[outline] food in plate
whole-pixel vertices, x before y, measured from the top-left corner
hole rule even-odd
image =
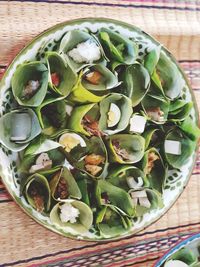
[[[174,247],[172,251],[168,252],[168,253],[163,260],[161,258],[162,263],[159,262],[154,266],[159,267],[157,266],[166,267],[199,267],[200,265],[200,243],[199,236],[198,234],[190,237],[183,241],[179,244]]]
[[[102,27],[95,34],[87,30],[76,29],[67,31],[58,42],[56,48],[51,51],[46,51],[41,58],[20,64],[16,69],[13,75],[10,89],[13,95],[13,105],[0,119],[0,141],[7,149],[19,153],[18,172],[20,176],[20,190],[27,203],[35,210],[48,218],[52,224],[76,235],[83,235],[88,231],[95,234],[99,239],[110,238],[129,233],[137,219],[141,219],[146,214],[165,207],[163,195],[168,170],[179,169],[188,161],[195,149],[200,132],[197,125],[190,115],[194,104],[184,98],[184,85],[181,73],[159,44],[147,51],[142,59],[139,55],[140,42],[108,28]]]

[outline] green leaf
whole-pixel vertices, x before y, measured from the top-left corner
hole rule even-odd
[[[189,117],[187,117],[179,126],[184,133],[193,141],[197,141],[200,137],[200,130],[197,124]]]
[[[90,65],[94,63],[104,63],[105,61],[104,56],[101,45],[99,43],[97,39],[92,35],[84,31],[80,30],[71,30],[66,33],[62,39],[60,44],[59,53],[61,53],[65,59],[67,63],[71,68],[77,72],[81,70],[84,67],[88,65]],[[68,55],[69,51],[75,48],[80,44],[86,42],[86,41],[90,41],[98,46],[101,52],[101,58],[98,60],[94,62],[90,62],[86,61],[86,62],[79,63],[75,61]]]
[[[122,89],[124,94],[129,97],[131,98],[133,107],[137,106],[145,96],[149,89],[150,83],[150,77],[148,72],[141,64],[137,63],[130,66],[126,69],[125,75],[123,79]]]
[[[184,85],[184,80],[180,73],[180,72],[177,66],[173,62],[170,57],[166,55],[163,51],[161,51],[159,60],[157,65],[156,66],[156,71],[162,85],[163,90],[166,96],[171,99],[175,99],[180,96],[181,93]]]
[[[134,216],[135,214],[135,212],[134,207],[133,207],[131,198],[128,193],[124,190],[116,186],[115,186],[108,182],[104,180],[99,180],[98,182],[98,186],[100,190],[101,194],[101,198],[103,193],[106,193],[111,204],[117,207],[128,215],[130,216]]]
[[[13,151],[16,152],[20,151],[27,147],[31,140],[32,140],[41,133],[41,128],[37,117],[34,111],[31,109],[25,108],[27,109],[20,109],[14,110],[8,113],[7,113],[0,118],[0,141],[4,146]],[[12,135],[16,135],[14,134],[21,135],[17,137],[21,137],[24,133],[28,133],[26,139],[17,141],[12,141],[11,139]],[[22,114],[26,115],[26,117],[21,117]]]
[[[167,160],[169,164],[175,168],[180,168],[186,164],[190,157],[193,153],[194,152],[197,145],[195,141],[190,140],[183,132],[177,129],[174,129],[167,133],[165,141],[166,140],[170,140],[179,141],[181,144],[181,153],[180,155],[176,155],[167,153],[165,153],[166,160]]]
[[[133,64],[135,61],[137,57],[138,52],[138,48],[137,44],[125,37],[113,31],[106,28],[101,28],[101,29],[98,36],[101,43],[105,51],[106,56],[110,59],[121,63],[128,64]]]
[[[56,204],[53,208],[50,213],[50,219],[52,223],[59,226],[64,228],[71,229],[72,232],[76,234],[84,233],[88,231],[91,227],[93,222],[93,215],[92,211],[89,206],[82,202],[77,200],[64,200],[61,202]],[[62,222],[60,218],[60,207],[66,203],[67,203],[71,205],[76,209],[78,209],[79,213],[78,220],[74,223],[66,222]]]
[[[37,107],[41,104],[47,92],[48,82],[48,70],[46,66],[42,63],[37,61],[35,61],[28,63],[24,63],[18,66],[12,78],[12,91],[15,98],[18,103],[23,106]],[[24,96],[24,91],[30,81],[38,81],[39,83],[39,87],[33,95],[29,97]]]
[[[101,101],[100,104],[100,113],[99,126],[100,130],[109,135],[117,133],[122,131],[128,126],[130,118],[132,114],[132,109],[131,100],[127,97],[122,94],[112,93]],[[120,117],[119,121],[116,125],[112,127],[108,127],[108,113],[110,112],[110,108],[112,103],[116,105],[119,109],[121,114]]]
[[[175,102],[170,104],[170,109],[168,119],[174,121],[180,121],[185,119],[190,113],[193,106],[193,104],[192,102],[188,102],[188,103],[182,100],[176,100]],[[177,105],[176,103],[177,101]],[[172,104],[172,108],[171,106]]]
[[[176,260],[180,260],[189,265],[196,263],[197,263],[198,260],[196,255],[195,255],[193,251],[187,248],[181,248],[181,249],[174,253],[170,258],[171,259]]]
[[[68,96],[76,82],[77,77],[75,73],[72,70],[69,65],[66,64],[61,56],[56,52],[46,52],[45,56],[47,61],[49,72],[49,85],[52,90],[62,96]],[[58,85],[53,84],[51,76],[54,72],[57,76],[59,81]]]
[[[113,89],[113,88],[118,86],[119,82],[118,81],[117,75],[112,73],[110,70],[103,65],[101,64],[94,64],[91,66],[87,66],[89,67],[85,69],[82,78],[82,84],[87,90],[96,91],[103,91]],[[84,79],[86,74],[94,71],[98,72],[101,76],[97,84],[91,83],[86,79]]]
[[[147,178],[150,184],[150,187],[156,190],[162,194],[164,189],[166,177],[166,167],[165,167],[162,159],[158,151],[154,148],[151,148],[145,152],[141,165],[142,168],[147,176]],[[153,156],[154,154],[156,160],[151,163],[151,159]],[[151,167],[152,164],[152,169]]]
[[[159,60],[161,48],[161,45],[157,46],[146,55],[144,59],[144,66],[148,71],[150,75],[152,75],[157,64]]]
[[[122,164],[130,164],[135,163],[141,160],[144,154],[144,150],[145,142],[144,138],[142,136],[130,134],[117,134],[109,137],[108,143],[109,155],[110,159],[108,160],[111,162],[116,162]],[[124,158],[123,157],[123,153],[124,155],[125,153]],[[122,156],[119,155],[122,154]]]
[[[142,179],[143,184],[139,187],[135,187],[134,189],[137,189],[143,187],[147,187],[149,186],[149,182],[145,175],[143,171],[136,167],[129,165],[123,165],[119,166],[115,166],[109,171],[108,176],[108,181],[112,184],[123,189],[128,192],[130,189],[130,188],[127,182],[127,178],[130,177],[134,179],[136,181],[134,182],[139,182],[139,179]]]
[[[167,99],[165,99],[147,94],[142,101],[142,106],[147,117],[150,120],[157,124],[163,124],[167,121],[170,103]]]
[[[108,206],[103,206],[101,210],[97,213],[97,216],[96,223],[101,235],[106,238],[111,238],[127,233],[128,229],[132,226],[132,222],[128,217],[124,216],[121,215],[115,207],[111,205],[106,205]]]
[[[35,209],[36,209],[40,212],[48,212],[50,208],[51,202],[50,190],[49,185],[47,180],[43,175],[39,174],[33,174],[24,180],[21,185],[21,190],[25,197],[28,203]],[[34,188],[33,187],[37,188],[34,190],[41,196],[43,200],[44,206],[42,210],[38,210],[37,204],[36,203],[34,199],[33,195],[31,195],[30,188]]]
[[[83,85],[81,81],[82,77],[82,71],[79,76],[78,80],[75,86],[74,86],[70,95],[67,99],[73,102],[82,103],[97,103],[101,101],[104,97],[104,95],[102,96],[95,95],[95,94],[86,89]]]
[[[94,104],[90,104],[78,106],[74,108],[67,124],[67,126],[68,128],[81,133],[87,136],[91,136],[89,135],[91,134],[84,129],[83,120],[84,116],[94,107],[95,103]]]
[[[63,98],[64,97],[55,98],[52,94],[48,94],[42,104],[36,108],[36,112],[38,116],[41,126],[43,129],[43,133],[47,135],[51,135],[58,131],[59,130],[65,128],[67,121],[66,104]]]
[[[50,181],[50,187],[52,196],[55,200],[64,199],[60,196],[56,196],[56,190],[59,183],[61,179],[65,179],[64,180],[66,184],[66,189],[67,195],[65,199],[68,198],[72,198],[81,199],[82,195],[80,190],[73,176],[69,170],[65,167],[64,167],[54,174]],[[64,185],[61,186],[64,187]]]

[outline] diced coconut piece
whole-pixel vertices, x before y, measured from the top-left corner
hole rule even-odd
[[[43,164],[45,161],[49,161],[50,159],[47,153],[41,153],[36,160],[36,165],[41,164]]]
[[[146,118],[142,116],[138,115],[133,115],[130,120],[130,131],[133,132],[139,133],[143,133],[145,128],[146,122]]]
[[[147,196],[147,194],[145,190],[141,190],[143,191],[135,191],[130,193],[131,195],[132,200],[134,205],[138,205],[139,203],[139,205],[144,207],[149,208],[151,207],[151,204]]]
[[[169,260],[169,261],[165,263],[164,267],[188,267],[190,266],[185,263],[179,260]]]
[[[140,191],[137,191],[131,192],[131,197],[134,198],[147,197],[146,191],[144,190]]]
[[[93,40],[89,39],[87,41],[80,43],[74,48],[68,52],[68,55],[77,63],[91,63],[100,59],[101,57],[101,53],[100,48]]]
[[[114,127],[120,120],[121,116],[121,112],[119,108],[116,104],[112,103],[111,102],[110,107],[108,114],[108,118],[107,121],[108,127]]]
[[[86,144],[83,138],[77,134],[73,133],[66,133],[64,134],[60,137],[59,142],[62,146],[63,144],[64,149],[69,153],[73,148],[80,144],[81,147],[86,147]]]
[[[72,112],[73,108],[71,105],[66,104],[66,113],[70,116]]]
[[[181,153],[181,142],[172,140],[165,140],[164,145],[165,153],[173,154],[176,155],[180,155]]]
[[[136,178],[138,179],[138,182],[135,181],[134,177],[127,177],[126,180],[129,187],[130,188],[138,188],[142,186],[143,184],[143,179],[140,177]]]
[[[150,208],[151,206],[151,204],[147,197],[141,197],[140,199],[139,197],[139,202],[140,206],[147,207],[145,208]]]
[[[13,113],[11,119],[11,135],[10,140],[13,141],[17,142],[18,141],[24,141],[29,138],[31,131],[31,118],[28,113]]]
[[[31,167],[29,171],[29,173],[34,173],[38,171],[45,170],[47,170],[51,168],[52,166],[52,159],[51,161],[47,153],[41,153],[36,160],[36,164],[32,166]]]
[[[44,170],[48,170],[51,169],[52,165],[52,160],[47,160],[49,161],[46,161],[42,163],[31,166],[30,170],[29,168],[29,173],[33,173]]]
[[[63,223],[67,223],[68,222],[72,223],[76,223],[77,221],[78,216],[79,218],[80,213],[78,209],[73,207],[71,204],[72,203],[66,203],[60,206],[60,218]]]

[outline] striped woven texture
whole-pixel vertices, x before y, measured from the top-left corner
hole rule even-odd
[[[0,181],[0,266],[38,267],[42,266],[67,267],[83,267],[87,266],[96,267],[104,266],[109,267],[121,266],[152,267],[156,261],[160,257],[176,243],[194,233],[200,232],[200,151],[190,180],[186,188],[176,203],[163,217],[143,231],[133,236],[118,241],[101,243],[78,241],[62,237],[42,227],[27,216],[11,199]],[[57,23],[68,20],[83,17],[101,17],[112,18],[134,24],[152,35],[169,49],[179,61],[186,74],[195,94],[198,105],[200,106],[200,2],[191,0],[151,0],[142,0],[138,1],[128,0],[99,0],[68,1],[62,0],[56,1],[52,0],[22,1],[0,1],[0,78],[11,60],[34,36]]]

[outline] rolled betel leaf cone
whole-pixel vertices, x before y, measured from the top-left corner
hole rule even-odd
[[[131,189],[138,189],[149,186],[149,182],[145,175],[143,171],[138,168],[134,166],[128,165],[123,165],[116,167],[114,164],[109,170],[108,177],[108,181],[112,184],[125,190],[128,192]]]
[[[68,32],[67,32],[62,39],[60,44],[59,53],[64,57],[66,61],[71,67],[71,68],[77,72],[84,67],[91,64],[95,63],[105,62],[104,55],[102,48],[100,44],[96,38],[92,35],[85,31],[77,30],[72,30]]]
[[[109,182],[105,180],[100,180],[98,181],[97,182],[95,192],[98,205],[99,206],[105,205],[109,204],[114,206],[120,211],[131,217],[134,217],[135,213],[135,211],[130,195],[123,189],[119,187],[113,185]]]
[[[103,99],[100,103],[100,113],[99,126],[100,130],[106,134],[110,134],[109,135],[117,133],[124,130],[128,125],[129,121],[130,118],[133,111],[132,109],[131,100],[127,97],[121,94],[113,93]]]
[[[89,139],[82,135],[74,131],[66,130],[60,133],[57,137],[59,142],[62,146],[66,157],[70,164],[71,164],[76,168],[82,171],[87,173],[90,177],[99,179],[104,177],[105,178],[107,171],[108,164],[107,153],[106,147],[101,138],[93,136]]]
[[[166,169],[168,169],[164,165],[163,161],[157,149],[155,148],[149,148],[145,153],[141,163],[141,167],[144,171],[145,175],[146,175],[148,180],[150,184],[150,187],[157,190],[158,192],[162,193],[164,188],[166,176]]]
[[[39,212],[43,212],[47,213],[49,211],[51,203],[51,195],[48,181],[47,180],[43,175],[36,173],[26,178],[23,179],[21,185],[21,191],[24,196],[29,204],[35,209]]]
[[[149,148],[153,147],[158,148],[161,144],[164,137],[164,132],[159,128],[155,128],[155,126],[149,128],[147,128],[142,135],[144,137],[145,141],[145,150],[147,150]]]
[[[131,189],[129,192],[130,196],[132,200],[132,203],[135,208],[136,212],[136,217],[138,217],[142,216],[146,213],[152,210],[157,209],[161,209],[163,206],[163,202],[161,194],[157,191],[158,190],[148,188],[144,188],[142,189],[136,189],[138,190]]]
[[[123,94],[124,94],[132,100],[132,106],[134,107],[138,105],[145,96],[147,93],[150,87],[150,76],[146,68],[142,65],[138,63],[135,63],[127,68],[122,78],[123,82],[121,86]]]
[[[178,124],[179,128],[183,131],[186,136],[187,136],[193,141],[197,142],[200,137],[200,130],[197,124],[199,122],[192,120],[190,116],[187,116],[185,120]]]
[[[170,130],[166,135],[164,143],[164,154],[167,161],[172,167],[180,169],[180,168],[186,164],[190,157],[194,152],[197,144],[195,140],[190,139],[183,131],[177,128],[173,128],[175,129]]]
[[[94,206],[95,208],[95,203],[92,198],[93,194],[94,182],[87,173],[80,171],[76,169],[73,170],[73,175],[76,181],[81,192],[82,198],[81,196],[81,201],[82,201],[86,204],[92,208]]]
[[[32,109],[26,108],[22,109],[17,109],[3,115],[0,119],[0,143],[9,149],[15,152],[21,151],[22,150],[26,147],[27,147],[31,140],[32,140],[41,133],[41,128],[37,117],[35,113]]]
[[[100,232],[100,235],[106,238],[112,238],[116,236],[122,235],[128,232],[133,223],[132,223],[131,219],[127,217],[124,213],[120,212],[115,206],[111,205],[107,204],[109,205],[102,205],[101,210],[100,208],[97,212],[96,219],[96,225]]]
[[[198,255],[197,255],[196,251],[195,251],[188,247],[182,247],[174,253],[169,257],[167,259],[162,266],[163,267],[172,267],[174,266],[187,267],[191,266],[198,267],[199,265]]]
[[[182,77],[178,68],[166,54],[162,51],[161,51],[159,60],[156,66],[155,74],[152,77],[155,83],[162,89],[166,96],[167,97],[171,100],[173,100],[179,97],[183,89],[185,83],[183,78]]]
[[[82,83],[82,77],[83,73],[81,71],[78,78],[78,79],[75,85],[72,89],[71,93],[68,98],[68,100],[74,102],[83,104],[84,103],[97,103],[101,101],[108,93],[107,91],[102,91],[104,92],[102,96],[99,96],[97,93],[97,91],[90,91],[85,88]]]
[[[170,103],[166,98],[158,97],[150,95],[147,94],[143,99],[141,103],[145,114],[146,115],[148,120],[152,121],[157,124],[163,124],[167,121]]]
[[[144,58],[144,66],[148,71],[151,77],[153,75],[155,68],[159,60],[160,56],[161,49],[161,45],[156,45],[153,49],[146,54]]]
[[[58,171],[52,175],[50,182],[50,186],[51,192],[52,197],[56,200],[71,198],[81,199],[82,196],[79,188],[71,172],[65,166]]]
[[[49,71],[49,86],[52,90],[62,96],[68,96],[76,82],[77,76],[70,67],[63,59],[61,55],[60,55],[56,52],[46,52],[45,55]]]
[[[108,68],[101,64],[95,64],[90,66],[89,65],[86,69],[85,67],[82,78],[82,83],[85,88],[89,90],[94,91],[100,92],[112,89],[115,87],[117,87],[119,84],[117,74],[116,72],[115,74],[108,69]]]
[[[91,227],[93,222],[93,215],[92,211],[89,206],[82,202],[77,200],[68,199],[66,200],[62,200],[62,202],[57,203],[53,208],[50,213],[50,219],[53,224],[57,225],[70,232],[73,232],[73,234],[78,234],[88,232],[88,231]]]
[[[134,42],[130,40],[126,37],[111,30],[107,28],[101,28],[98,35],[99,40],[102,45],[106,55],[111,61],[123,64],[125,64],[129,65],[134,63],[138,55],[138,45]]]
[[[20,162],[19,171],[24,174],[38,173],[46,175],[53,173],[60,169],[65,159],[65,156],[60,150],[61,145],[59,143],[49,139],[42,135],[34,139],[25,150],[23,154],[23,161]]]
[[[88,141],[85,136],[82,135],[74,131],[70,130],[63,130],[58,133],[57,134],[55,137],[60,145],[62,146],[62,150],[65,154],[66,158],[73,164],[78,162],[79,161],[88,153],[89,147]]]
[[[66,111],[66,104],[65,100],[61,97],[55,98],[55,96],[48,94],[41,105],[36,108],[36,112],[42,128],[43,129],[42,131],[45,135],[49,135],[50,136],[58,131],[65,128],[67,121],[68,117],[69,117]]]
[[[114,162],[116,162],[122,164],[130,164],[135,163],[141,160],[144,154],[145,141],[143,137],[138,135],[124,134],[118,134],[110,136],[107,140],[107,145],[109,152],[109,161]]]
[[[176,100],[170,103],[169,111],[168,120],[176,122],[182,121],[186,119],[186,118],[190,113],[194,103],[186,101],[182,99],[176,99]]]
[[[68,128],[81,133],[87,136],[95,135],[98,136],[102,136],[103,132],[99,129],[99,120],[100,114],[99,105],[94,103],[90,103],[92,104],[88,104],[74,107],[68,122],[67,121],[67,126]]]
[[[18,66],[12,78],[11,84],[12,86],[12,91],[14,96],[16,100],[20,105],[25,106],[36,107],[40,105],[44,99],[47,92],[48,82],[48,77],[49,73],[47,68],[46,65],[38,61],[34,61],[36,62],[24,63]]]

